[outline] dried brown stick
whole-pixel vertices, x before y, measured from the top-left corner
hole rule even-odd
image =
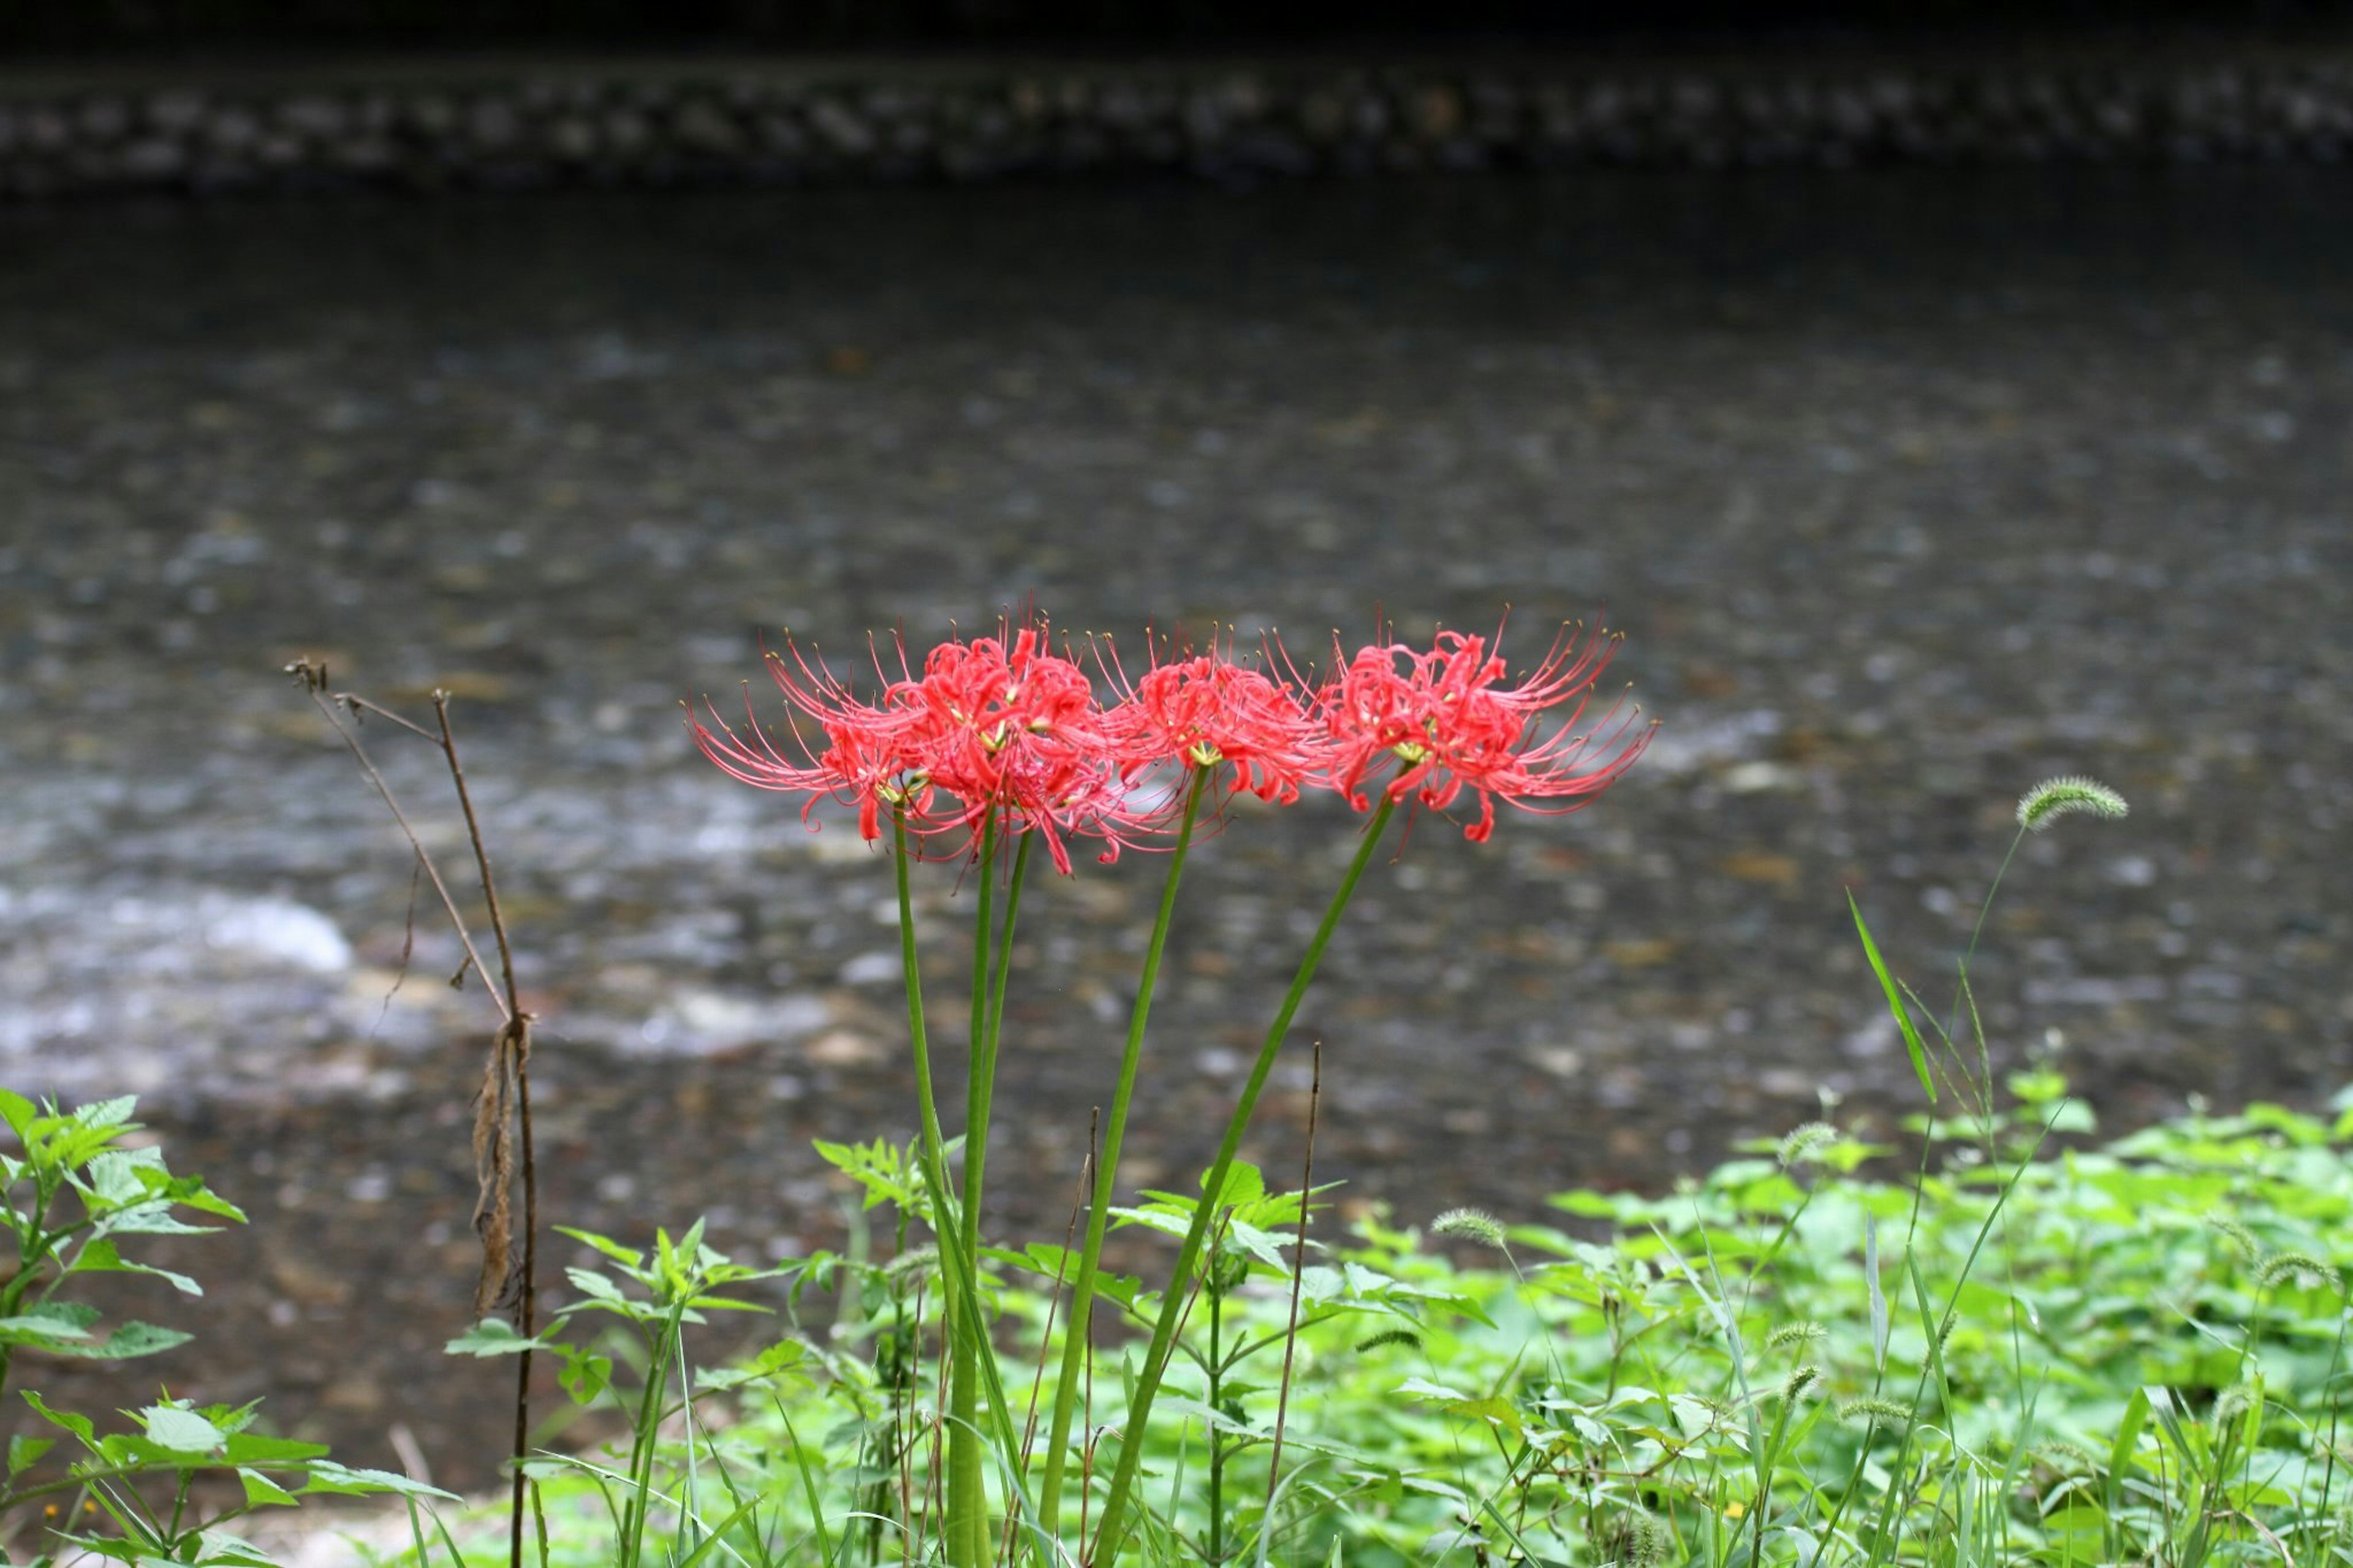
[[[501,962],[501,975],[507,1001],[508,1025],[501,1032],[497,1053],[502,1082],[506,1072],[513,1074],[515,1121],[519,1135],[524,1215],[519,1285],[512,1308],[516,1330],[527,1342],[535,1331],[537,1207],[535,1156],[529,1081],[530,1015],[522,1008],[510,935],[501,907],[487,848],[449,721],[448,693],[437,689],[432,696],[440,743],[461,808],[478,868],[487,911]],[[512,1452],[514,1468],[511,1505],[511,1568],[522,1568],[523,1524],[528,1481],[523,1468],[529,1450],[532,1352],[527,1348],[519,1355]]]
[[[436,689],[431,696],[439,730],[438,744],[445,755],[465,821],[482,886],[488,913],[501,961],[501,973],[511,1017],[522,1014],[509,934],[501,910],[487,850],[449,722],[448,693]]]
[[[477,1109],[474,1144],[480,1187],[475,1222],[484,1244],[484,1267],[477,1289],[477,1311],[497,1300],[510,1306],[517,1330],[527,1339],[535,1328],[536,1184],[529,1092],[530,1016],[522,1009],[510,936],[498,899],[485,843],[448,720],[447,692],[433,693],[438,733],[352,692],[330,692],[326,668],[305,658],[287,667],[345,745],[402,831],[423,874],[430,879],[467,956],[451,983],[459,983],[469,966],[485,976],[485,989],[501,1017]],[[363,742],[335,710],[339,706],[356,722],[364,715],[374,715],[435,744],[442,752],[461,806],[501,963],[496,987],[444,878]],[[526,1479],[522,1468],[528,1452],[531,1355],[527,1350],[519,1358],[513,1448],[514,1473],[510,1530],[511,1568],[522,1568]],[[508,1207],[512,1169],[509,1129],[519,1124],[524,1203],[524,1234],[519,1269],[511,1259]]]
[[[363,774],[385,805],[439,899],[473,968],[487,974],[470,931],[446,883],[385,778],[362,742],[334,710],[337,702],[389,717],[431,740],[430,732],[346,694],[328,695],[324,668],[299,659],[286,668],[302,681],[309,697],[353,756]],[[490,994],[504,1022],[512,1017],[509,1001],[493,991]]]
[[[1271,1531],[1281,1471],[1280,1465],[1292,1387],[1306,1251],[1308,1221],[1313,1191],[1313,1163],[1320,1097],[1321,1040],[1313,1042],[1312,1070],[1301,1195],[1302,1200],[1295,1243],[1295,1254],[1276,1416],[1271,1450],[1265,1508],[1261,1531]]]

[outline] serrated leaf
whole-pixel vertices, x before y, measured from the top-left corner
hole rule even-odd
[[[54,1439],[37,1438],[18,1435],[10,1438],[7,1449],[7,1474],[11,1479],[24,1473],[57,1445]]]
[[[173,1405],[160,1405],[145,1408],[137,1414],[149,1441],[174,1453],[210,1454],[226,1447],[227,1436],[212,1422],[187,1407]]]
[[[52,1353],[85,1359],[109,1361],[132,1359],[159,1352],[189,1342],[193,1336],[189,1333],[137,1321],[122,1323],[104,1342],[83,1345],[60,1345],[43,1347]]]
[[[0,1319],[0,1344],[21,1344],[47,1346],[53,1342],[86,1342],[91,1338],[85,1323],[95,1320],[97,1313],[93,1308],[87,1319],[79,1322],[59,1316],[39,1313]]]
[[[258,1470],[241,1467],[237,1470],[248,1506],[299,1506],[296,1496]]]
[[[280,1466],[298,1464],[326,1457],[330,1450],[326,1445],[231,1430],[222,1457],[231,1463],[248,1466]],[[227,1429],[229,1425],[214,1415],[215,1424]]]
[[[70,1113],[71,1121],[85,1128],[120,1131],[127,1129],[127,1124],[137,1105],[137,1096],[124,1096],[86,1103]]]
[[[67,1272],[79,1273],[121,1271],[151,1276],[164,1279],[185,1295],[200,1298],[204,1293],[199,1283],[190,1277],[163,1268],[122,1259],[113,1241],[101,1237],[86,1243],[77,1253]],[[201,1234],[204,1227],[183,1227]]]
[[[592,1352],[579,1352],[565,1357],[559,1368],[558,1380],[566,1394],[576,1405],[586,1405],[593,1403],[611,1384],[612,1362],[608,1356]]]
[[[55,1410],[47,1405],[37,1391],[26,1391],[23,1396],[32,1408],[50,1422],[71,1432],[88,1445],[92,1439],[95,1426],[90,1418],[74,1412]]]
[[[405,1497],[455,1501],[460,1500],[455,1494],[396,1473],[376,1469],[351,1468],[328,1460],[319,1460],[306,1468],[305,1483],[298,1494],[365,1495],[389,1493]]]
[[[100,1237],[121,1234],[152,1235],[206,1235],[215,1228],[192,1224],[173,1215],[168,1201],[144,1201],[101,1215],[93,1229]]]

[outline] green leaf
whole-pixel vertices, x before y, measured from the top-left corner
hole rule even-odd
[[[182,1404],[164,1404],[145,1408],[138,1413],[148,1440],[161,1447],[179,1453],[210,1454],[225,1447],[227,1438],[218,1426]]]
[[[189,1342],[193,1336],[189,1333],[132,1321],[121,1325],[101,1344],[44,1346],[50,1353],[86,1359],[109,1361],[124,1360],[156,1353]]]
[[[807,1355],[807,1351],[799,1342],[787,1339],[770,1345],[749,1363],[725,1369],[700,1369],[695,1375],[695,1386],[702,1392],[720,1392],[799,1371]]]
[[[71,1432],[88,1446],[93,1441],[94,1426],[90,1418],[73,1412],[54,1410],[46,1404],[37,1392],[26,1391],[23,1397],[41,1415],[54,1424]]]
[[[102,1235],[88,1242],[79,1250],[67,1270],[68,1274],[118,1271],[136,1273],[163,1279],[186,1296],[200,1297],[204,1293],[200,1285],[191,1278],[165,1268],[122,1259],[115,1244]],[[181,1226],[181,1231],[204,1234],[205,1227]]]
[[[128,1131],[130,1118],[137,1105],[137,1096],[124,1096],[88,1103],[76,1109],[71,1114],[71,1121],[79,1126],[94,1130]]]
[[[10,1438],[7,1450],[7,1475],[11,1479],[22,1474],[55,1447],[55,1439],[37,1438],[17,1435]]]
[[[88,1327],[99,1317],[97,1310],[70,1303],[53,1303],[20,1316],[0,1319],[0,1344],[24,1344],[47,1348],[54,1342],[87,1342],[92,1338]]]
[[[306,1467],[305,1482],[298,1494],[369,1495],[389,1493],[404,1497],[452,1501],[461,1500],[454,1494],[401,1475],[378,1469],[349,1468],[328,1460],[319,1460]]]
[[[444,1348],[446,1354],[458,1355],[491,1356],[521,1353],[538,1348],[555,1348],[541,1338],[522,1336],[505,1319],[483,1318],[471,1329],[448,1342]]]
[[[1927,1061],[1925,1047],[1902,999],[1895,982],[1883,960],[1851,889],[1848,893],[1851,911],[1869,964],[1881,984],[1891,1013],[1897,1022],[1915,1071],[1931,1105],[1936,1103],[1937,1093]]]
[[[643,1268],[644,1256],[641,1252],[629,1249],[605,1237],[583,1230],[564,1226],[555,1226],[557,1232],[580,1242],[632,1270]]]
[[[565,1357],[558,1372],[559,1384],[576,1405],[588,1405],[610,1386],[613,1363],[609,1357],[596,1353],[581,1352]]]
[[[27,1131],[39,1111],[33,1102],[12,1091],[0,1089],[0,1117],[16,1135],[20,1142],[28,1146],[32,1142]]]
[[[299,1506],[296,1496],[258,1470],[241,1466],[237,1470],[248,1506]]]
[[[330,1450],[326,1445],[230,1430],[223,1457],[231,1463],[246,1466],[280,1466],[301,1463],[326,1457]],[[206,1414],[227,1431],[231,1425],[207,1410]]]

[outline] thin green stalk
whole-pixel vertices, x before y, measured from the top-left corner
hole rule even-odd
[[[1139,1072],[1141,1052],[1178,890],[1200,805],[1213,770],[1195,768],[1148,944],[1088,1207],[1086,1229],[1071,1286],[1061,1362],[1050,1416],[1039,1501],[1040,1531],[1047,1540],[1057,1540],[1060,1495],[1069,1455],[1069,1438],[1090,1341],[1091,1310],[1124,1131]]]
[[[902,947],[903,984],[911,1034],[913,1068],[922,1126],[923,1178],[934,1210],[934,1226],[945,1252],[955,1221],[944,1173],[944,1148],[933,1079],[912,903],[909,868],[911,861],[902,811],[893,816],[897,902]],[[955,1270],[943,1268],[944,1280],[952,1279]]]
[[[1091,1561],[1106,1566],[1114,1561],[1123,1539],[1128,1500],[1142,1457],[1145,1425],[1170,1358],[1176,1327],[1203,1242],[1254,1109],[1293,1021],[1348,903],[1385,832],[1397,803],[1385,794],[1363,832],[1362,842],[1309,944],[1229,1121],[1215,1161],[1202,1185],[1202,1195],[1181,1247],[1131,1401],[1116,1465],[1106,1497]]]
[[[931,1066],[910,886],[910,864],[903,810],[893,816],[896,883],[903,975],[923,1143],[923,1173],[933,1208],[934,1226],[943,1262],[941,1274],[949,1326],[947,1342],[952,1363],[961,1365],[966,1329],[977,1315],[964,1308],[965,1288],[971,1277],[962,1267],[966,1259],[945,1173],[944,1149]],[[944,1539],[954,1568],[972,1568],[975,1560],[965,1549],[970,1542],[958,1535],[952,1500],[950,1526]],[[954,1492],[958,1443],[969,1444],[973,1428],[952,1424],[948,1436],[951,1455],[950,1483]],[[972,1455],[976,1480],[977,1452]]]
[[[1213,1250],[1210,1269],[1213,1277],[1208,1284],[1209,1337],[1207,1367],[1208,1409],[1212,1417],[1208,1425],[1208,1507],[1207,1561],[1209,1568],[1218,1568],[1225,1560],[1223,1506],[1226,1443],[1216,1419],[1221,1413],[1223,1384],[1222,1305],[1224,1291],[1219,1288],[1217,1255]]]
[[[1968,969],[1979,944],[1983,929],[2005,876],[2028,832],[2022,826],[2014,837],[1982,900],[1968,942],[1959,962],[1955,998],[1948,1014],[1947,1037],[1957,1032],[1959,1010],[1968,984]]]
[[[976,1278],[979,1189],[984,1172],[988,1090],[987,1066],[989,983],[998,820],[993,806],[983,819],[977,866],[977,901],[973,935],[966,1104],[961,1224],[944,1242],[958,1251],[972,1277]],[[986,1487],[978,1426],[977,1360],[991,1348],[974,1331],[974,1315],[969,1314],[951,1340],[945,1542],[952,1568],[980,1563],[986,1534]]]

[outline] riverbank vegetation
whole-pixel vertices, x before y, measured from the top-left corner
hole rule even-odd
[[[1652,1564],[2353,1563],[2344,1237],[2353,1235],[2353,1099],[2329,1118],[2264,1105],[2100,1141],[2052,1038],[2030,1052],[1988,1037],[1968,974],[1977,938],[1957,958],[1949,1004],[1931,1005],[1880,952],[1859,904],[1853,927],[1915,1072],[1923,1107],[1900,1147],[1842,1128],[1836,1110],[1663,1194],[1571,1192],[1513,1214],[1363,1212],[1345,1224],[1314,1165],[1314,1097],[1293,1173],[1240,1159],[1256,1101],[1287,1045],[1296,1012],[1361,880],[1451,819],[1475,845],[1498,828],[1497,805],[1554,812],[1590,804],[1638,759],[1649,732],[1616,706],[1580,728],[1613,640],[1568,631],[1515,680],[1490,639],[1442,632],[1427,647],[1378,639],[1308,680],[1272,646],[1260,660],[1154,645],[1134,672],[1098,644],[1092,678],[1033,621],[875,660],[869,698],[794,649],[769,658],[790,722],[694,725],[705,753],[747,784],[844,806],[895,877],[918,1137],[819,1146],[861,1201],[852,1247],[779,1265],[727,1258],[694,1229],[641,1239],[565,1232],[592,1262],[541,1280],[530,1115],[531,1027],[445,703],[418,726],[298,673],[397,816],[354,726],[378,715],[440,747],[467,823],[492,940],[466,945],[498,1013],[475,1121],[483,1315],[449,1352],[519,1367],[514,1486],[496,1511],[255,1434],[255,1413],[157,1405],[121,1435],[37,1405],[86,1452],[62,1475],[44,1451],[12,1450],[10,1504],[64,1509],[18,1534],[58,1560],[267,1563],[221,1521],[316,1490],[397,1491],[406,1543],[372,1555],[405,1564]],[[1244,791],[1278,808],[1314,787],[1338,791],[1365,818],[1198,1184],[1132,1193],[1118,1181],[1121,1143],[1145,1078],[1151,1005],[1188,852]],[[982,1229],[993,1082],[1025,880],[1156,849],[1163,890],[1080,1199],[1061,1237],[998,1237]],[[38,1295],[79,1271],[132,1268],[114,1239],[235,1212],[122,1140],[128,1104],[62,1111],[7,1101],[19,1264],[0,1342],[64,1354],[162,1349]],[[911,882],[928,859],[969,880],[974,908],[962,1118],[940,1107]],[[2029,790],[1987,907],[2025,837],[2073,816],[2123,817],[2120,795],[2070,776]],[[530,1364],[553,1360],[565,1394],[614,1436],[582,1448],[533,1443]],[[750,1358],[706,1365],[703,1326],[733,1312],[773,1313],[777,1332]],[[1158,1266],[1127,1277],[1105,1262],[1113,1231],[1159,1243]],[[460,901],[410,837],[451,919]]]

